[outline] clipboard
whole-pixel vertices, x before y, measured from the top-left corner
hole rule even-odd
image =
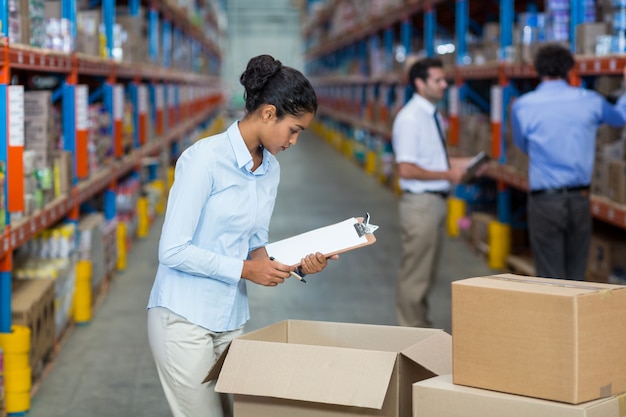
[[[490,161],[491,157],[483,151],[474,156],[468,165],[467,169],[461,180],[461,183],[468,183],[472,181],[475,177],[476,173],[482,166]]]
[[[342,253],[373,244],[376,240],[373,233],[379,227],[369,223],[370,217],[367,213],[365,217],[352,217],[341,222],[316,229],[268,244],[265,248],[269,256],[284,264],[295,267],[300,266],[301,259],[312,253],[321,252],[327,257]]]

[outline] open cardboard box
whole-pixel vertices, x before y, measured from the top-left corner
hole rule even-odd
[[[216,391],[234,394],[234,412],[236,417],[255,416],[287,417],[336,416],[386,416],[411,417],[412,383],[451,371],[451,336],[442,330],[358,324],[287,320],[244,335],[234,340],[209,373],[204,382],[217,379]]]
[[[542,416],[559,417],[622,417],[626,415],[626,394],[618,397],[610,397],[575,405],[503,393],[458,385],[452,384],[452,375],[444,375],[415,383],[413,387],[413,417],[501,417],[505,416],[526,417],[538,417]]]
[[[575,404],[626,393],[626,287],[599,283],[529,277],[506,274],[453,281],[452,290],[453,377],[454,383],[480,388]]]

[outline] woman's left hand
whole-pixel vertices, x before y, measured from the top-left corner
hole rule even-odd
[[[301,260],[300,270],[305,274],[314,274],[322,271],[327,265],[328,259],[335,260],[339,258],[339,255],[334,255],[328,258],[326,258],[322,253],[318,252],[307,256]]]

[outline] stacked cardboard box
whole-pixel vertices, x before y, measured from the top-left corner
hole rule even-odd
[[[491,130],[491,124],[487,115],[479,113],[461,116],[460,121],[460,127],[459,150],[461,154],[469,156],[477,154],[482,151],[490,155],[492,139]]]
[[[511,415],[522,416],[583,416],[622,417],[626,398],[626,360],[622,348],[626,342],[626,286],[518,276],[509,274],[460,280],[452,283],[453,375],[414,384],[414,417],[481,416]]]
[[[413,401],[414,409],[414,417],[501,417],[505,416],[528,417],[548,416],[553,417],[620,417],[624,415],[623,408],[626,397],[610,397],[575,405],[571,405],[562,403],[474,388],[453,384],[451,375],[446,375],[429,379],[415,384]]]
[[[31,329],[30,367],[34,376],[40,375],[43,370],[43,363],[47,357],[53,350],[55,338],[55,282],[51,280],[14,280],[11,305],[12,315],[11,319],[13,324],[26,326]]]
[[[144,63],[148,61],[148,47],[147,24],[143,8],[137,16],[126,14],[122,8],[116,17],[116,23],[126,35],[122,47],[123,53],[122,60],[128,62]],[[181,52],[173,50],[172,53],[174,55]]]
[[[355,416],[359,415],[410,417],[412,412],[411,395],[412,383],[451,371],[451,336],[440,330],[341,323],[331,323],[289,320],[275,324],[235,339],[208,375],[206,381],[217,379],[216,391],[234,394],[234,414],[238,416],[270,417]]]
[[[58,174],[57,178],[63,182],[57,182],[57,192],[67,192],[71,178],[71,173],[68,174],[68,167],[71,162],[68,156],[56,151],[58,147],[57,141],[60,136],[60,116],[52,104],[51,91],[44,90],[40,91],[24,91],[24,164],[25,186],[25,215],[31,215],[34,210],[40,209],[55,198],[54,166],[56,165]]]
[[[92,56],[101,57],[105,57],[105,52],[103,46],[104,36],[100,30],[100,26],[102,23],[102,16],[100,8],[78,11],[76,21],[77,28],[76,45],[76,51],[82,53]]]

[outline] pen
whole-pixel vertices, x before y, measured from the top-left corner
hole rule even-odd
[[[295,278],[302,282],[302,283],[306,283],[306,280],[300,275],[294,271],[290,271],[290,275]],[[273,257],[268,258],[273,261],[276,259]]]

